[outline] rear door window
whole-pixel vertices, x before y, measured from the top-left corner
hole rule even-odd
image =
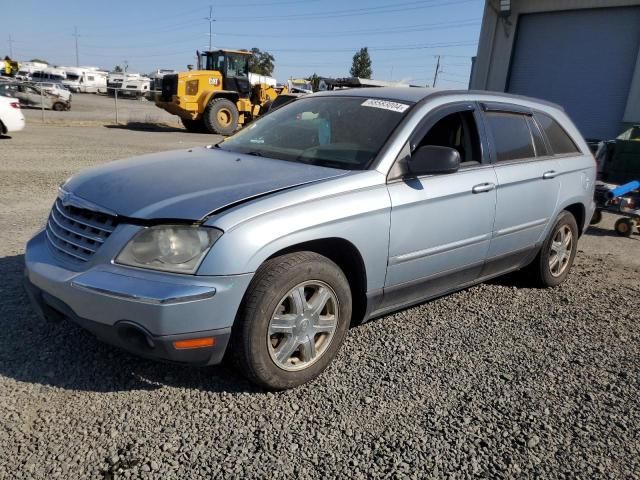
[[[486,116],[489,127],[492,133],[498,162],[534,158],[535,154],[531,132],[528,125],[526,115],[516,113],[494,112],[487,112]]]
[[[547,138],[554,154],[558,155],[563,154],[579,153],[580,151],[576,145],[560,124],[548,115],[539,112],[535,114],[536,119]]]
[[[539,127],[532,117],[527,117],[528,122],[534,142],[535,152],[537,157],[549,155],[549,153],[542,134]]]

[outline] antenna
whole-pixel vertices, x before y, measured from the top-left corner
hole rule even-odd
[[[209,15],[210,16],[203,18],[209,22],[209,51],[213,50],[212,49],[212,39],[213,35],[212,30],[212,23],[216,21],[215,20],[212,16],[212,5],[210,5],[209,8]]]
[[[8,39],[10,54],[10,58],[14,59],[13,58],[13,45],[14,41],[12,38],[11,34],[10,33]]]
[[[435,88],[439,72],[440,72],[440,60],[441,56],[439,55],[437,55],[437,63],[434,76],[432,87]]]
[[[77,26],[74,27],[74,32],[72,36],[76,37],[75,38],[75,48],[76,62],[76,66],[79,67],[79,54],[78,39],[80,35],[79,35],[77,30]]]

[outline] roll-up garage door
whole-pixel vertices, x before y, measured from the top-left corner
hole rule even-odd
[[[620,8],[604,8],[528,14],[519,17],[507,88],[509,92],[550,100],[564,107],[586,138],[613,139],[621,130],[621,125],[640,46],[640,7],[624,7]]]

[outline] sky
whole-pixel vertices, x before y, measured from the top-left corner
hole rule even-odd
[[[76,62],[74,29],[76,29],[80,64],[112,70],[117,65],[128,64],[128,71],[146,73],[162,68],[185,70],[187,64],[195,64],[195,51],[209,49],[209,6],[213,7],[212,48],[257,48],[271,52],[276,58],[274,75],[280,83],[291,77],[306,77],[314,73],[328,77],[348,77],[353,55],[360,47],[368,46],[372,60],[373,78],[381,80],[400,80],[419,85],[432,85],[438,54],[442,60],[437,82],[438,87],[466,88],[473,57],[476,53],[484,2],[480,0],[216,0],[156,0],[152,2],[124,0],[78,1],[4,0],[1,14],[3,27],[0,36],[0,55],[12,54],[19,61],[42,58],[55,65],[74,66]]]

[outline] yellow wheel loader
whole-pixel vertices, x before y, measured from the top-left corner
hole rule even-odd
[[[161,91],[156,97],[156,106],[180,117],[186,129],[193,132],[207,132],[224,135],[231,135],[240,127],[267,111],[271,103],[282,91],[268,85],[260,84],[252,86],[249,80],[248,60],[251,55],[249,51],[227,50],[205,51],[198,55],[198,69],[166,75],[162,79]]]

